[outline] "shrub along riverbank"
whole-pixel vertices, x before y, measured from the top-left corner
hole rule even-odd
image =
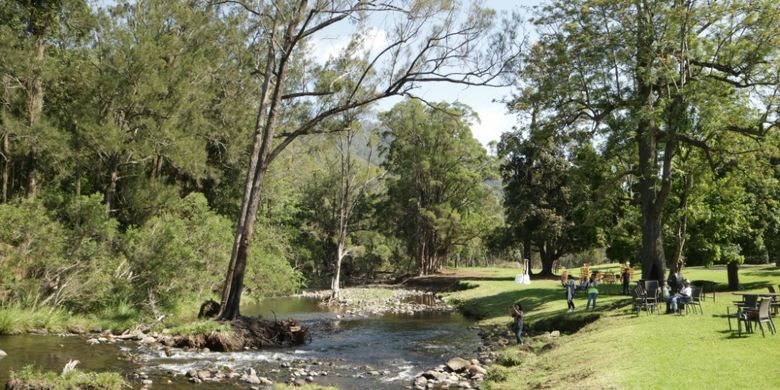
[[[131,387],[125,381],[119,373],[102,373],[86,372],[76,369],[72,369],[60,374],[53,372],[42,372],[33,368],[32,366],[28,366],[19,371],[11,373],[11,380],[4,388],[8,390],[58,390],[83,389],[119,390]]]
[[[597,314],[598,318],[570,335],[562,328],[563,336],[544,348],[511,345],[499,351],[500,357],[489,369],[489,387],[495,389],[537,388],[731,388],[749,383],[751,388],[766,389],[780,387],[780,377],[774,375],[780,356],[780,336],[761,337],[760,333],[737,337],[735,322],[733,332],[729,332],[725,309],[739,298],[728,291],[717,291],[715,302],[708,300],[703,304],[704,315],[634,315],[627,298],[619,295],[620,285],[602,285],[598,301],[599,309],[585,312],[585,296],[581,291],[575,300],[577,311],[567,314],[563,290],[558,280],[533,280],[531,285],[521,285],[513,282],[517,269],[467,269],[458,271],[470,274],[460,283],[471,288],[446,294],[445,300],[456,305],[465,313],[479,319],[479,325],[486,328],[497,326],[504,327],[510,323],[509,308],[513,302],[522,302],[531,334],[549,330],[557,325],[565,328],[567,323],[588,322],[576,320]],[[780,285],[780,267],[749,267],[739,271],[742,284],[746,289],[765,292],[767,285]],[[713,280],[726,289],[726,269],[705,269],[696,267],[684,270],[684,275],[691,280]]]

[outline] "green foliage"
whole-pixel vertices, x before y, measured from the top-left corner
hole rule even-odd
[[[515,239],[503,245],[515,246],[519,243],[531,245],[540,253],[543,264],[543,272],[551,273],[552,262],[567,254],[580,252],[604,244],[605,229],[609,227],[613,211],[609,209],[611,205],[603,194],[615,192],[614,184],[610,184],[605,161],[588,142],[582,145],[571,142],[545,128],[530,128],[525,131],[504,134],[498,148],[503,163],[501,168],[504,179],[505,191],[504,204],[510,233]],[[532,249],[524,248],[530,255]]]
[[[489,158],[484,148],[472,137],[469,123],[477,117],[470,108],[460,105],[438,104],[434,107],[424,107],[419,101],[409,100],[397,104],[393,109],[379,116],[386,129],[385,138],[390,141],[383,166],[388,172],[386,209],[387,217],[398,222],[391,228],[405,243],[410,257],[417,259],[417,272],[428,273],[438,268],[440,261],[445,260],[469,241],[491,230],[498,221],[498,203],[492,190],[486,185],[486,181],[496,175],[490,169]]]
[[[61,223],[51,216],[39,201],[28,200],[13,204],[0,205],[0,218],[7,222],[0,229],[0,244],[3,248],[1,267],[3,281],[0,296],[0,303],[16,302],[24,306],[35,308],[41,305],[63,306],[78,311],[89,311],[103,306],[111,299],[110,293],[115,271],[121,260],[116,254],[117,238],[117,222],[106,217],[98,196],[73,198],[60,204]]]
[[[209,209],[205,198],[200,194],[193,193],[182,199],[169,210],[151,218],[144,225],[128,230],[124,251],[131,265],[133,276],[132,285],[132,302],[143,302],[146,309],[156,313],[160,310],[171,310],[186,293],[200,299],[212,296],[212,292],[217,290],[222,281],[221,274],[222,268],[228,261],[232,236],[230,222],[223,217],[217,215]]]
[[[506,350],[499,353],[498,357],[496,359],[496,363],[502,366],[507,367],[520,366],[523,362],[522,357],[518,355],[515,351],[510,350]],[[497,379],[497,381],[501,381],[501,379]]]
[[[288,260],[291,256],[291,250],[289,246],[289,239],[283,230],[264,225],[258,225],[255,235],[254,244],[249,255],[248,273],[245,282],[247,293],[253,295],[256,299],[265,296],[296,293],[304,284],[304,276],[300,271],[292,267]]]
[[[120,373],[108,372],[104,373],[86,372],[76,369],[70,371],[64,374],[58,374],[54,372],[42,372],[31,365],[25,366],[21,371],[11,371],[10,376],[12,381],[19,381],[26,386],[32,388],[42,388],[54,390],[65,390],[82,388],[100,390],[120,390],[126,388],[128,385]]]

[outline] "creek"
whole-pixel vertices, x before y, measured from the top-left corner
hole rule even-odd
[[[10,369],[18,369],[27,364],[34,364],[40,368],[59,372],[70,359],[77,359],[81,362],[78,367],[87,370],[104,371],[111,370],[127,373],[142,371],[154,380],[155,386],[173,380],[163,388],[173,389],[190,388],[183,375],[189,370],[212,369],[225,366],[239,372],[254,368],[259,376],[283,382],[291,378],[291,367],[326,375],[313,375],[314,383],[334,386],[344,389],[397,389],[407,387],[417,374],[445,362],[454,356],[473,357],[481,339],[471,327],[472,322],[455,313],[420,313],[412,315],[387,314],[374,317],[353,317],[319,306],[316,300],[304,298],[273,298],[242,308],[242,314],[272,319],[295,318],[311,329],[312,341],[296,348],[257,350],[229,353],[189,351],[174,349],[169,353],[130,342],[89,346],[83,337],[26,335],[20,336],[0,336],[0,347],[9,355],[0,361],[0,384],[6,383]],[[199,389],[226,388],[227,383],[204,383],[197,385]],[[122,358],[128,354],[134,357],[133,362]],[[234,383],[235,387],[246,388],[246,384]]]

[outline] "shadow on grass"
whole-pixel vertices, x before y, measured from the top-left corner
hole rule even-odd
[[[723,339],[743,339],[747,338],[752,335],[752,333],[748,333],[744,330],[741,335],[739,334],[737,330],[721,330],[716,332],[724,335]]]
[[[613,310],[625,305],[623,301],[614,302],[604,305],[593,311],[586,311],[580,310],[572,313],[568,313],[561,310],[538,312],[533,312],[542,305],[557,300],[564,300],[564,291],[546,288],[531,288],[519,290],[502,292],[494,295],[470,299],[455,303],[459,305],[461,312],[468,317],[480,320],[489,318],[506,317],[507,322],[511,322],[510,313],[512,304],[517,303],[521,304],[526,315],[526,326],[529,331],[536,333],[558,330],[564,333],[575,333],[586,325],[599,319],[605,310]]]
[[[564,295],[563,289],[557,290],[546,288],[530,288],[503,292],[493,295],[470,299],[460,302],[454,302],[460,306],[462,312],[467,316],[479,320],[496,317],[505,316],[509,317],[512,304],[519,303],[522,305],[524,312],[530,313],[543,304],[562,299]]]
[[[467,283],[460,283],[466,281],[513,281],[515,277],[491,277],[469,276],[452,276],[433,275],[429,276],[414,277],[402,282],[402,286],[438,292],[461,291],[476,287],[476,285]]]

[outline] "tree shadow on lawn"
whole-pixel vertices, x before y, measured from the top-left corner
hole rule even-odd
[[[740,270],[740,275],[746,275],[750,276],[751,275],[769,277],[775,277],[780,278],[780,267],[774,267],[770,269],[752,270],[754,269],[744,269]]]
[[[738,291],[733,291],[735,292],[748,290],[765,289],[769,286],[773,286],[777,287],[777,285],[771,281],[763,280],[761,281],[755,281],[744,283],[740,283],[740,287]],[[717,292],[729,292],[732,290],[728,290],[728,284],[719,284],[715,287]]]
[[[507,277],[453,276],[432,275],[428,276],[414,277],[402,282],[402,286],[439,292],[456,291],[461,291],[477,287],[477,284],[465,283],[460,283],[467,281],[514,281],[514,277]]]
[[[716,331],[719,333],[724,335],[723,339],[731,340],[732,339],[744,339],[749,337],[753,334],[749,333],[748,333],[744,329],[741,336],[736,329],[735,330],[722,330]]]

